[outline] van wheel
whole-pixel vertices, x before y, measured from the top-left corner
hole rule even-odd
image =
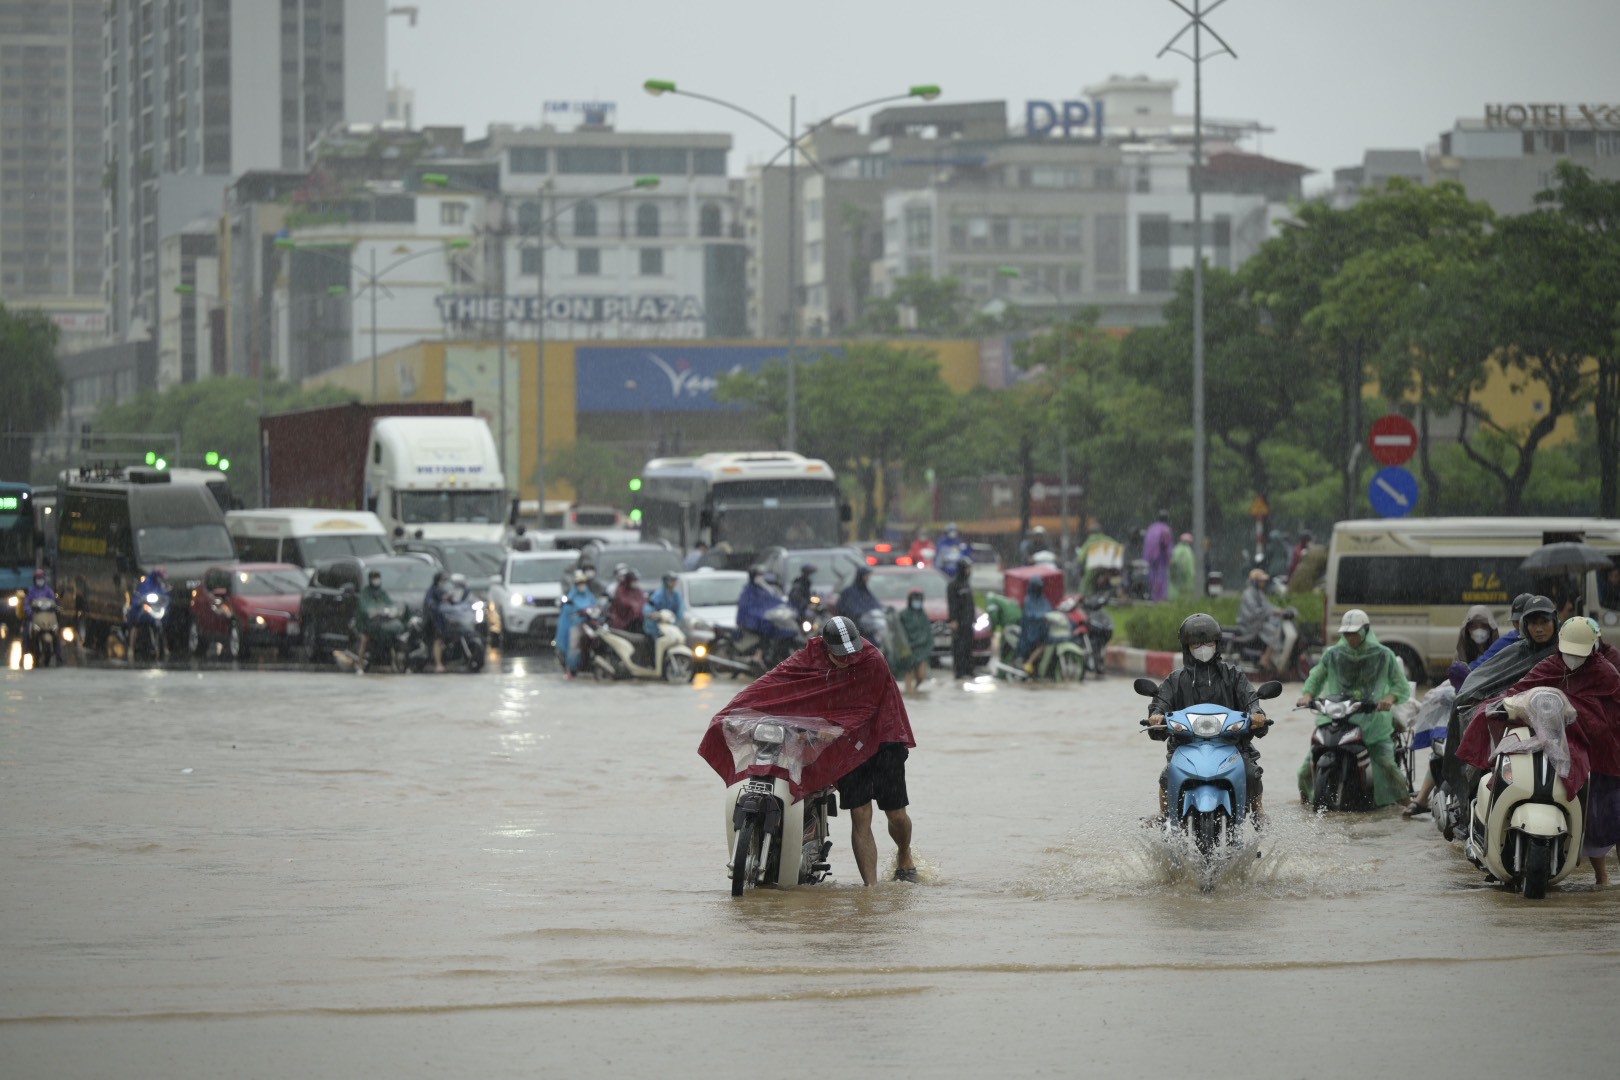
[[[233,621],[230,626],[227,644],[227,650],[230,659],[237,661],[244,661],[248,659],[248,650],[245,637],[239,623]]]
[[[1397,644],[1389,647],[1402,662],[1408,681],[1421,685],[1427,683],[1427,675],[1426,666],[1422,659],[1408,646]]]

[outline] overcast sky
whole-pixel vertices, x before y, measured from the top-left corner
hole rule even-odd
[[[745,106],[786,128],[789,95],[797,94],[803,124],[857,102],[930,81],[943,87],[942,102],[1005,99],[1013,122],[1021,122],[1025,100],[1078,98],[1081,87],[1117,73],[1179,79],[1177,111],[1192,112],[1192,70],[1180,56],[1154,57],[1187,19],[1169,0],[860,0],[816,0],[798,4],[756,0],[609,0],[593,3],[541,0],[414,0],[420,14],[413,30],[402,16],[389,19],[389,69],[415,90],[417,124],[457,124],[480,136],[490,122],[536,123],[544,101],[595,99],[617,102],[620,131],[724,130],[734,135],[733,174],[775,152],[777,140],[744,118],[704,102],[646,95],[641,82],[652,76]],[[1205,113],[1212,117],[1256,120],[1276,130],[1262,136],[1260,151],[1319,170],[1306,186],[1323,186],[1334,167],[1358,163],[1365,148],[1424,148],[1460,116],[1479,117],[1485,103],[1620,102],[1620,0],[1227,0],[1209,21],[1237,53],[1205,64]]]

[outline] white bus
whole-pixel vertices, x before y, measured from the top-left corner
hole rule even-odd
[[[1620,520],[1593,518],[1523,518],[1446,518],[1343,521],[1334,527],[1326,576],[1326,623],[1330,644],[1342,612],[1353,607],[1367,611],[1378,638],[1403,658],[1414,680],[1427,673],[1441,676],[1453,661],[1458,635],[1469,607],[1483,604],[1492,610],[1503,633],[1510,628],[1509,610],[1513,597],[1522,592],[1544,592],[1558,583],[1519,568],[1534,550],[1550,542],[1579,539],[1611,557],[1620,556]],[[1578,582],[1586,613],[1598,619],[1612,639],[1620,643],[1620,601],[1601,572],[1590,571]]]
[[[640,476],[634,504],[643,540],[666,539],[684,551],[701,540],[714,547],[724,542],[732,549],[725,562],[732,568],[747,568],[760,553],[771,547],[802,549],[834,547],[844,543],[844,523],[850,520],[850,506],[841,496],[833,469],[824,461],[789,452],[725,452],[692,457],[667,457],[648,461]]]

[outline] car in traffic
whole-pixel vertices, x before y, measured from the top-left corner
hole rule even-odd
[[[984,543],[973,543],[969,554],[974,563],[970,571],[970,583],[975,593],[999,591],[1003,588],[1004,570],[1001,557],[994,546]]]
[[[893,542],[885,540],[863,542],[858,546],[868,566],[886,566],[895,565],[909,567],[915,562],[909,552],[909,545],[904,542]]]
[[[748,574],[744,571],[707,568],[682,572],[677,579],[677,585],[685,604],[685,614],[681,626],[690,645],[705,644],[714,639],[716,627],[736,627],[738,599],[748,580]]]
[[[191,598],[192,621],[189,628],[187,646],[191,655],[204,656],[219,646],[227,659],[246,660],[254,647],[271,647],[284,656],[300,635],[300,617],[303,593],[308,583],[307,571],[290,563],[243,563],[208,567]]]
[[[951,653],[951,631],[948,618],[947,578],[936,570],[901,566],[881,566],[872,569],[868,582],[868,588],[876,599],[895,611],[905,610],[910,591],[921,590],[924,598],[924,609],[933,628],[933,658],[949,660]],[[975,664],[989,663],[993,635],[988,617],[976,608],[975,613],[973,655]]]
[[[304,659],[313,664],[329,657],[333,649],[349,647],[355,636],[355,618],[358,608],[358,594],[371,570],[379,571],[382,586],[392,600],[405,608],[407,618],[421,614],[427,591],[441,566],[421,553],[362,558],[350,556],[341,557],[317,565],[303,594],[301,605],[301,643]]]
[[[802,567],[808,565],[815,568],[812,577],[813,595],[820,597],[835,593],[852,581],[856,571],[867,564],[859,547],[852,545],[834,547],[799,549],[771,548],[762,553],[760,565],[768,572],[776,575],[781,588],[785,591],[798,576]]]
[[[396,542],[396,552],[426,555],[443,567],[447,574],[462,574],[465,578],[469,593],[481,600],[487,600],[492,584],[502,576],[508,549],[500,543],[482,540],[443,538],[409,538]]]
[[[579,561],[579,552],[572,550],[544,550],[540,551],[512,551],[506,558],[499,580],[490,586],[488,600],[490,644],[509,649],[524,643],[543,649],[553,639],[569,578]]]
[[[608,545],[593,541],[580,548],[580,561],[594,564],[599,578],[611,588],[614,583],[614,571],[621,564],[635,571],[644,591],[652,591],[665,573],[679,573],[682,569],[682,559],[674,547],[666,541],[629,543]]]

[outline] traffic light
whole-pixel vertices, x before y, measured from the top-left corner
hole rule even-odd
[[[217,460],[217,468],[222,472],[228,472],[231,466],[230,459],[223,457],[219,457]]]
[[[630,479],[628,486],[631,492],[639,492],[642,487],[642,482],[639,477]]]
[[[220,459],[220,455],[216,452],[211,450],[205,453],[204,458],[206,465],[210,467],[216,467]]]
[[[148,450],[145,455],[145,462],[148,466],[152,466],[156,464],[158,460],[157,452]]]
[[[161,457],[156,457],[151,463],[155,468],[161,471],[167,469],[168,465],[167,461]]]

